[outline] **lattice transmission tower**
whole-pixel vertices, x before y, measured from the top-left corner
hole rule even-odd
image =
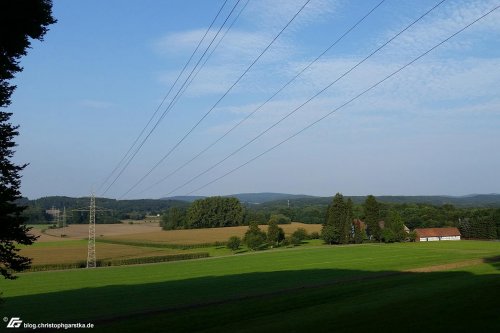
[[[95,195],[92,193],[90,200],[89,215],[89,230],[88,247],[87,264],[86,268],[96,268],[96,262],[95,239],[95,222],[96,212],[95,199]]]
[[[96,201],[94,193],[92,193],[90,199],[90,204],[89,208],[75,209],[71,211],[81,211],[79,212],[88,211],[89,213],[89,232],[88,243],[87,264],[87,268],[96,268],[96,250],[95,239],[96,217],[96,212],[109,211],[109,209],[96,208]]]

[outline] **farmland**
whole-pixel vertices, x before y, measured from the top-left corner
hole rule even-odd
[[[184,331],[302,331],[313,327],[322,331],[347,331],[378,328],[387,331],[399,331],[403,328],[415,331],[439,331],[444,329],[458,331],[493,331],[499,328],[497,317],[500,285],[500,242],[461,241],[453,242],[351,245],[347,246],[317,246],[258,252],[207,259],[160,264],[20,274],[18,281],[1,281],[0,286],[5,298],[5,317],[18,316],[28,322],[94,322],[99,331],[135,332],[152,330],[159,327],[168,327],[171,332]],[[426,324],[422,328],[421,318],[426,318]]]
[[[199,252],[197,245],[208,244],[225,241],[232,236],[243,236],[248,227],[247,226],[220,228],[162,231],[157,223],[137,223],[135,224],[122,224],[96,225],[96,232],[98,241],[96,254],[98,260],[109,260],[161,256],[173,254]],[[85,239],[88,235],[88,225],[71,225],[65,228],[53,229],[48,229],[42,234],[38,228],[31,231],[40,237],[39,241],[32,246],[24,247],[20,253],[33,259],[33,266],[40,265],[70,263],[85,261],[87,257],[87,243]],[[322,225],[308,225],[300,223],[293,223],[282,226],[286,234],[290,234],[299,228],[304,228],[309,232],[320,231]],[[208,252],[211,256],[228,255],[230,251],[221,246],[211,246],[202,250]],[[169,244],[174,245],[189,245],[190,249],[174,249],[161,246]],[[268,226],[261,226],[262,230],[266,230]]]

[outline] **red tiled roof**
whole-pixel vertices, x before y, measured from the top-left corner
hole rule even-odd
[[[416,234],[417,232],[418,237],[436,237],[457,236],[461,236],[461,235],[458,229],[454,227],[450,227],[446,228],[419,228],[415,229]]]

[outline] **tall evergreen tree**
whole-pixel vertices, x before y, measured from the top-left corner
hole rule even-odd
[[[2,110],[11,103],[10,97],[17,86],[9,84],[9,80],[13,79],[16,73],[22,70],[19,64],[20,58],[27,54],[27,49],[31,46],[30,38],[41,40],[47,31],[47,26],[55,22],[51,12],[52,4],[50,0],[33,0],[31,1],[0,1],[0,109],[0,150],[0,272],[5,278],[14,279],[13,273],[24,270],[30,266],[31,260],[20,255],[16,244],[28,245],[32,244],[36,238],[28,234],[29,228],[24,225],[24,219],[21,214],[25,207],[20,207],[15,202],[21,198],[20,185],[20,173],[27,165],[15,165],[11,160],[14,153],[14,137],[18,135],[18,126],[12,125],[9,121],[12,114]]]
[[[375,239],[380,241],[381,234],[381,230],[379,225],[380,217],[380,206],[376,199],[373,195],[368,195],[366,199],[364,204],[365,222],[367,225],[369,235]]]
[[[327,217],[325,226],[323,228],[323,233],[329,235],[328,243],[337,243],[344,244],[348,243],[351,233],[351,226],[353,213],[352,212],[352,202],[346,203],[342,194],[337,193],[334,197],[331,204],[328,209]]]

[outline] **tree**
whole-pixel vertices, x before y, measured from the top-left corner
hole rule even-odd
[[[206,198],[194,201],[189,208],[187,214],[187,227],[192,228],[208,228],[234,226],[242,225],[244,212],[239,200],[237,198],[215,197]]]
[[[380,206],[379,204],[373,195],[368,195],[366,199],[364,204],[365,222],[367,224],[368,232],[375,240],[380,240],[381,236],[379,223],[380,219]]]
[[[228,248],[233,251],[234,251],[238,250],[241,244],[241,238],[237,236],[231,236],[228,241],[227,244],[227,248]]]
[[[265,245],[266,237],[266,233],[260,230],[259,225],[255,222],[251,222],[249,226],[249,228],[246,232],[243,240],[246,245],[252,250],[256,250],[260,248],[264,243]]]
[[[366,232],[361,228],[361,224],[359,223],[355,223],[354,226],[354,243],[359,244],[361,244],[365,238],[366,236]]]
[[[389,234],[383,232],[387,229],[391,231],[390,237],[392,242],[397,241],[395,242],[400,242],[405,240],[408,236],[404,228],[404,224],[402,219],[398,212],[394,211],[390,211],[389,215],[385,222],[385,227],[382,231],[382,235],[388,236]],[[385,242],[387,242],[386,237],[383,237]]]
[[[284,240],[285,236],[283,229],[278,226],[278,224],[275,219],[270,219],[268,225],[267,240],[274,246],[278,246],[281,241]]]
[[[340,238],[340,234],[338,230],[332,225],[324,225],[321,232],[321,237],[327,245],[328,244],[332,244],[337,243],[339,238]]]
[[[186,211],[184,208],[176,207],[172,207],[167,210],[166,214],[162,215],[162,218],[160,222],[160,226],[165,230],[172,230],[184,228],[186,221]]]
[[[289,224],[291,223],[291,219],[285,215],[283,214],[272,214],[269,221],[272,221],[277,223],[278,224]]]
[[[12,274],[29,268],[31,260],[20,255],[16,244],[31,245],[37,238],[28,234],[29,229],[24,223],[26,219],[21,215],[25,207],[17,205],[16,201],[21,198],[20,185],[21,176],[19,174],[27,165],[17,165],[11,162],[14,153],[13,149],[16,145],[13,140],[18,134],[18,126],[12,125],[9,121],[12,114],[1,110],[0,115],[0,272],[5,278],[12,279],[16,277]],[[35,0],[31,1],[0,1],[0,108],[4,108],[11,104],[11,96],[17,86],[9,84],[9,80],[13,79],[16,73],[22,71],[19,62],[20,58],[27,54],[27,50],[31,44],[30,38],[41,40],[47,31],[47,26],[56,22],[51,13],[52,3],[48,0]]]
[[[345,244],[349,242],[350,235],[351,231],[352,219],[353,215],[352,208],[352,201],[348,200],[346,203],[342,194],[338,193],[334,196],[331,206],[329,206],[327,219],[325,224],[334,227],[337,238],[333,239],[333,243]]]

